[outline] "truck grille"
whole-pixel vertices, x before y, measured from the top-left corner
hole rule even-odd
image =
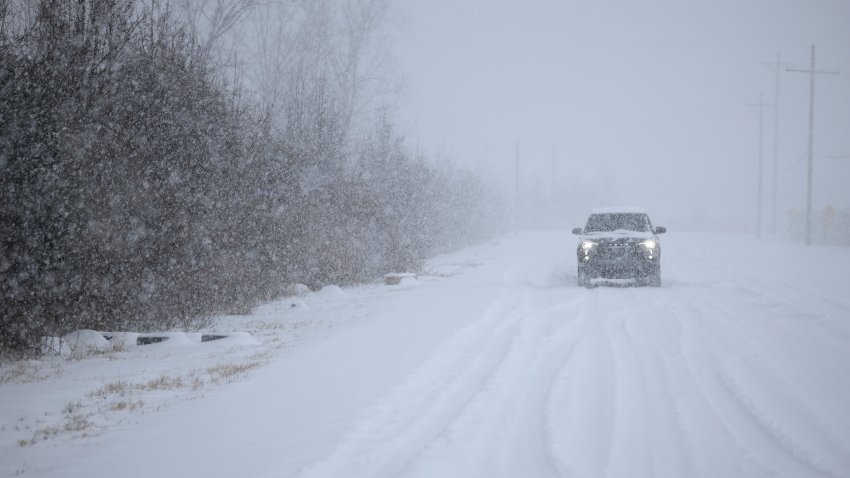
[[[598,258],[605,260],[630,260],[643,258],[643,254],[639,247],[639,246],[628,244],[606,244],[604,245],[600,245],[597,251]]]

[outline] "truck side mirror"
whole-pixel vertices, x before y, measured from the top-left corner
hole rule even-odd
[[[657,234],[661,234],[666,233],[666,228],[661,226],[655,228],[655,233]]]
[[[576,235],[581,235],[583,231],[582,228],[574,228],[573,230],[572,228],[572,233]]]

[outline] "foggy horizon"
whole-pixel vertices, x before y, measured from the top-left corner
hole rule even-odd
[[[805,211],[809,76],[785,71],[786,66],[808,69],[811,44],[817,44],[817,69],[838,70],[841,74],[817,76],[813,209],[849,207],[850,139],[850,5],[840,2],[702,2],[685,6],[674,2],[584,4],[550,0],[520,5],[509,2],[416,2],[405,0],[395,5],[401,27],[394,50],[408,86],[399,114],[405,135],[413,146],[433,157],[448,157],[455,163],[498,179],[513,194],[516,148],[518,143],[521,189],[544,189],[548,198],[553,184],[573,201],[569,210],[556,211],[573,223],[582,220],[590,206],[646,206],[661,222],[687,229],[755,230],[758,147],[758,108],[747,107],[763,96],[766,103],[774,103],[775,71],[771,65],[781,53],[777,221],[777,235],[786,233],[789,210]],[[763,231],[770,232],[774,125],[773,109],[764,110]]]

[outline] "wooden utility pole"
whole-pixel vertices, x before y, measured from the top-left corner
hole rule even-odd
[[[519,144],[517,140],[515,150],[515,196],[514,219],[514,231],[519,232],[520,204],[520,167]]]
[[[519,147],[519,143],[517,140],[516,144],[515,157],[515,192],[517,201],[519,201],[520,189],[520,164]]]
[[[777,51],[775,62],[766,64],[773,68],[775,73],[775,84],[773,105],[774,111],[773,140],[772,188],[771,193],[771,234],[776,234],[778,193],[778,172],[779,140],[780,136],[779,132],[780,114],[780,91],[781,67],[788,64],[781,63],[781,53]]]
[[[817,74],[825,74],[838,75],[837,71],[816,70],[816,60],[815,62],[816,45],[811,45],[810,70],[804,70],[787,68],[786,71],[790,72],[807,73],[810,75],[810,94],[809,117],[808,151],[807,174],[806,222],[806,235],[805,242],[808,247],[812,242],[812,194],[813,172],[814,130],[815,100],[815,79]]]
[[[551,174],[552,176],[551,181],[552,199],[553,207],[556,203],[557,191],[557,150],[553,147],[552,154]]]
[[[759,108],[759,137],[758,160],[757,200],[757,204],[756,237],[761,239],[762,211],[763,181],[763,115],[765,107],[771,107],[772,105],[764,103],[763,96],[764,95],[760,94],[760,99],[758,104],[751,104],[746,106]]]

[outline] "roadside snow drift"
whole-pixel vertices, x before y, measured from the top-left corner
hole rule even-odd
[[[220,317],[207,334],[246,331],[224,340],[176,342],[109,350],[88,332],[78,338],[95,350],[80,359],[6,364],[0,371],[0,476],[170,477],[397,477],[563,476],[570,477],[850,477],[850,327],[850,250],[755,240],[744,236],[680,234],[665,235],[661,288],[607,287],[575,288],[574,238],[566,233],[529,233],[436,259],[404,286],[373,285],[342,290],[335,286],[264,306],[249,316]]]

